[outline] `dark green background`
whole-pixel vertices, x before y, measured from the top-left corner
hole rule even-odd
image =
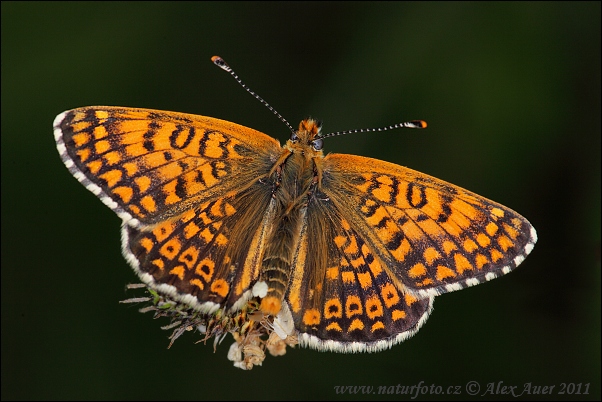
[[[590,395],[560,395],[565,398],[600,399],[600,242],[601,202],[600,3],[121,3],[2,3],[2,133],[2,399],[245,399],[352,398],[334,393],[335,385],[430,385],[461,385],[462,395],[468,381],[514,385],[533,384],[590,383]],[[519,211],[538,229],[539,240],[533,252],[515,273],[486,284],[437,298],[431,318],[413,339],[379,354],[343,355],[298,348],[247,373],[234,368],[226,358],[230,337],[218,349],[193,343],[199,337],[187,333],[168,351],[167,333],[158,328],[166,323],[117,302],[128,297],[123,287],[137,279],[120,254],[119,218],[73,178],[61,162],[53,141],[52,122],[57,113],[79,106],[110,105],[154,108],[213,116],[252,127],[285,141],[289,130],[209,60],[215,53],[223,57],[255,90],[293,124],[310,115],[323,120],[325,132],[379,126],[412,119],[428,120],[429,129],[346,136],[326,140],[325,151],[359,154],[402,164],[467,188]],[[358,398],[405,399],[409,396],[358,395]],[[455,397],[421,395],[418,400]]]

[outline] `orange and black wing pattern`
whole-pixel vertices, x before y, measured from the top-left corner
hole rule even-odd
[[[265,238],[270,227],[271,186],[264,188],[260,179],[268,174],[281,151],[279,143],[267,135],[229,122],[207,117],[152,110],[114,107],[86,107],[63,112],[55,119],[55,139],[63,162],[77,179],[123,219],[122,248],[124,255],[145,283],[203,311],[213,311],[221,305],[233,307],[257,280]]]
[[[454,185],[410,169],[386,162],[358,156],[331,154],[324,159],[322,190],[379,258],[388,274],[396,280],[399,288],[420,298],[433,296],[475,285],[508,273],[521,263],[532,250],[537,239],[536,231],[525,218],[509,208]]]
[[[341,214],[335,203],[327,198],[324,193],[318,192],[314,203],[310,202],[307,209],[307,218],[291,268],[292,276],[286,298],[295,323],[295,327],[299,332],[299,343],[316,349],[343,352],[373,352],[386,349],[408,338],[418,331],[431,313],[434,296],[428,296],[421,299],[410,293],[405,292],[377,252]]]

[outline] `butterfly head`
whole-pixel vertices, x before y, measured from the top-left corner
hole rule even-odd
[[[289,150],[294,153],[301,153],[313,156],[323,155],[322,154],[323,141],[321,137],[321,122],[310,118],[301,121],[299,125],[299,130],[292,132],[291,136],[286,145]]]

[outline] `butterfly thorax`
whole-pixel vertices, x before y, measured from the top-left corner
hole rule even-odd
[[[264,254],[260,278],[268,284],[268,294],[262,299],[261,310],[267,314],[277,314],[280,310],[285,291],[288,286],[292,260],[305,218],[307,206],[321,178],[321,163],[323,156],[321,149],[321,141],[318,137],[320,128],[316,121],[308,119],[301,122],[298,130],[282,148],[282,154],[272,170],[273,194],[273,201],[275,205],[274,223],[268,244]]]

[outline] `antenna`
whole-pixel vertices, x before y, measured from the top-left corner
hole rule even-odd
[[[230,74],[242,87],[265,106],[277,116],[290,130],[294,135],[296,131],[286,119],[282,116],[270,105],[261,97],[247,87],[227,63],[220,56],[213,56],[211,59],[214,64]],[[405,122],[392,125],[385,127],[373,129],[359,129],[336,132],[318,136],[321,139],[336,136],[356,133],[373,132],[378,132],[402,128],[416,128],[421,129],[427,127],[427,123],[422,120],[412,120],[414,121]]]
[[[416,128],[421,129],[427,127],[427,123],[422,120],[414,120],[412,121],[400,123],[385,127],[373,129],[358,129],[352,130],[342,131],[321,135],[319,138],[323,139],[324,138],[342,135],[348,134],[368,132],[378,132],[396,129],[399,128]]]
[[[259,101],[277,116],[290,130],[293,134],[297,132],[286,119],[282,116],[270,105],[262,98],[254,92],[247,87],[238,76],[232,69],[221,57],[217,56],[213,56],[211,59],[214,64],[230,74],[243,88]]]

